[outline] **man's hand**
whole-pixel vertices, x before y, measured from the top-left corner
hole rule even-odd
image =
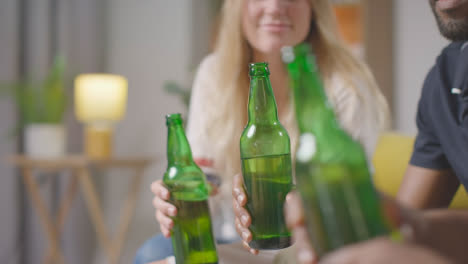
[[[323,263],[383,263],[425,263],[429,264],[436,263],[454,263],[452,261],[459,263],[467,263],[468,259],[465,247],[468,235],[468,211],[437,210],[425,212],[407,209],[403,207],[390,198],[384,196],[382,203],[386,216],[399,230],[406,242],[396,243],[384,238],[377,239],[362,243],[355,244],[341,249],[325,258]],[[296,193],[290,193],[286,198],[285,211],[287,223],[292,232],[298,248],[297,257],[299,262],[303,264],[312,264],[317,262],[317,258],[314,253],[312,245],[308,239],[301,202]]]
[[[286,219],[288,226],[292,231],[294,240],[295,240],[297,248],[297,259],[302,264],[313,264],[317,263],[318,259],[309,240],[305,224],[302,204],[299,195],[295,192],[290,192],[286,198],[285,211]],[[421,225],[422,221],[420,215],[406,209],[400,206],[393,200],[387,197],[382,197],[382,205],[386,215],[395,226],[401,227],[402,235],[407,239],[412,240],[414,235],[413,224]]]
[[[366,242],[360,243],[345,247],[324,257],[320,264],[392,264],[396,263],[401,264],[413,264],[417,263],[432,264],[447,264],[454,263],[447,259],[426,248],[406,243],[395,243],[386,238],[378,238]]]
[[[296,192],[290,192],[286,197],[286,202],[284,206],[286,220],[288,227],[292,230],[293,236],[297,249],[297,260],[302,264],[313,264],[317,263],[317,258],[315,254],[308,238],[307,231],[304,222],[304,217],[302,204],[300,198]]]

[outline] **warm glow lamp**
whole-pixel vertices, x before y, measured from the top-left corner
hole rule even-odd
[[[102,159],[109,158],[112,152],[112,135],[113,125],[123,117],[125,112],[127,95],[127,80],[123,77],[118,75],[104,74],[81,74],[75,80],[75,112],[78,119],[86,124],[84,146],[86,155],[92,158]]]

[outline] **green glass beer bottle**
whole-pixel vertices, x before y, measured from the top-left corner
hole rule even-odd
[[[295,172],[298,189],[303,202],[308,234],[316,252],[319,256],[345,245],[388,233],[390,229],[389,222],[385,219],[378,195],[372,183],[365,153],[361,145],[350,137],[341,127],[337,120],[334,112],[327,99],[317,68],[314,56],[310,53],[308,44],[301,44],[293,48],[288,46],[282,49],[283,60],[287,65],[291,86],[293,90],[297,121],[300,133],[299,145],[296,153]]]
[[[249,228],[252,233],[252,241],[248,244],[254,249],[278,249],[287,247],[291,244],[289,231],[286,226],[283,210],[286,194],[291,191],[292,185],[291,159],[290,152],[290,141],[287,131],[280,123],[278,119],[276,103],[269,79],[268,63],[252,63],[249,68],[250,82],[250,90],[248,106],[248,122],[240,138],[240,150],[244,185],[247,196],[246,208],[250,214],[252,220]]]
[[[163,182],[171,194],[170,202],[174,204],[178,211],[177,216],[173,218],[174,224],[171,235],[175,257],[178,264],[205,264],[218,263],[218,259],[212,230],[210,214],[208,204],[209,193],[211,188],[207,182],[205,176],[199,167],[193,161],[190,147],[187,139],[185,135],[180,114],[171,114],[166,116],[166,124],[168,128],[167,151],[168,166],[163,178]]]

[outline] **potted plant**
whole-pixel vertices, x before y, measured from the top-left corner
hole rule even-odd
[[[25,154],[35,158],[56,158],[64,155],[66,143],[65,128],[62,122],[67,103],[67,98],[64,83],[64,73],[65,63],[63,57],[57,56],[54,60],[53,64],[45,79],[40,81],[33,81],[26,79],[19,80],[4,86],[8,91],[8,93],[14,97],[20,116],[17,126],[16,131],[24,130],[24,150]]]

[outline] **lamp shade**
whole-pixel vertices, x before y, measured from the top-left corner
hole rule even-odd
[[[112,123],[121,119],[125,112],[126,106],[128,82],[123,76],[108,74],[81,74],[75,80],[75,112],[78,119],[79,120],[86,123]]]

